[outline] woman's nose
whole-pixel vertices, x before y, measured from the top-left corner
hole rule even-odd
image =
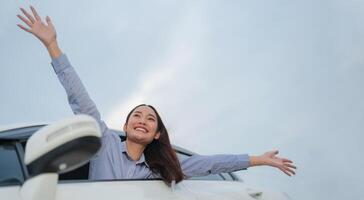
[[[142,117],[139,121],[139,123],[145,125],[146,124],[146,120],[143,118]]]

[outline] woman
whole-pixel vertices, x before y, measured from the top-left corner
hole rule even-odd
[[[201,176],[218,173],[229,172],[240,170],[255,166],[264,165],[275,167],[290,176],[294,174],[296,168],[290,160],[277,157],[278,151],[271,151],[259,156],[250,156],[246,154],[236,155],[220,155],[206,156],[196,155],[179,162],[175,153],[171,146],[167,131],[158,113],[154,107],[144,104],[137,106],[128,114],[127,119],[123,128],[126,135],[126,141],[122,142],[116,133],[112,132],[101,119],[98,111],[95,105],[88,95],[82,83],[65,55],[60,49],[57,43],[56,32],[50,18],[46,17],[46,23],[43,22],[33,7],[30,7],[32,14],[21,8],[23,15],[17,15],[28,27],[18,24],[20,28],[36,36],[44,45],[47,49],[52,59],[52,66],[59,79],[66,91],[69,103],[72,109],[75,114],[87,114],[95,118],[100,125],[102,133],[102,146],[96,157],[90,163],[90,167],[89,178],[93,180],[112,179],[135,179],[162,178],[166,184],[170,184],[173,180],[177,183],[186,178],[194,176]]]

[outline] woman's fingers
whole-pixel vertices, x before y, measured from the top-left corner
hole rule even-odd
[[[296,166],[293,165],[288,163],[284,163],[283,166],[279,167],[279,169],[289,176],[295,175],[296,174],[294,170],[295,168],[296,170]]]
[[[31,6],[31,8],[30,6],[31,12],[28,13],[25,9],[21,8],[19,9],[21,10],[23,14],[17,15],[26,25],[24,25],[18,24],[18,28],[19,27],[25,31],[31,33],[35,36],[48,48],[50,44],[56,44],[56,32],[54,27],[49,17],[47,15],[45,23],[42,19],[41,19],[35,8]]]
[[[32,12],[34,16],[37,21],[41,21],[41,19],[37,12],[33,6],[30,6]]]
[[[298,168],[292,163],[294,162],[286,158],[283,158],[276,156],[279,152],[278,150],[274,150],[272,151],[266,152],[263,156],[267,161],[266,165],[272,166],[277,168],[286,174],[286,175],[291,176],[296,174],[294,170]]]
[[[293,170],[288,167],[284,167],[285,170],[291,174],[294,175],[295,173]]]
[[[30,33],[32,33],[30,29],[27,28],[20,24],[17,24],[17,26],[26,31]]]
[[[22,16],[21,15],[17,15],[18,18],[20,19],[30,27],[32,27],[33,24],[28,20]]]
[[[283,168],[279,168],[280,170],[286,174],[286,175],[291,176],[291,175],[288,171]]]
[[[46,21],[47,25],[53,27],[52,21],[51,20],[49,16],[46,16]]]
[[[284,164],[284,165],[290,168],[296,169],[298,168],[294,165],[287,163]]]
[[[23,12],[23,13],[29,20],[32,24],[33,23],[35,22],[35,19],[22,8],[19,9]]]
[[[295,170],[297,167],[295,165],[291,164],[293,162],[287,159],[284,160],[287,162],[282,162],[278,165],[277,169],[278,168],[287,175],[290,176],[295,175]],[[283,159],[280,160],[283,161]]]
[[[290,160],[285,158],[282,158],[282,161],[285,162],[294,163]]]

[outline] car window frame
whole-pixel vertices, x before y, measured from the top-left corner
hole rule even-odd
[[[14,140],[2,139],[0,139],[0,145],[6,145],[13,146],[16,154],[17,160],[18,161],[22,177],[22,180],[19,180],[20,183],[11,183],[4,185],[0,185],[0,187],[19,186],[23,185],[25,181],[29,178],[28,171],[24,163],[24,151],[21,145],[18,141]]]
[[[20,159],[21,166],[23,173],[24,179],[24,183],[27,179],[31,178],[30,177],[27,166],[26,165],[24,161],[25,155],[25,149],[22,144],[22,141],[18,141],[15,143],[18,155],[18,159]]]

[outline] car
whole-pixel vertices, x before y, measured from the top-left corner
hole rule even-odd
[[[168,187],[161,179],[153,179],[143,180],[139,179],[105,180],[88,180],[89,161],[97,152],[101,145],[101,134],[97,123],[93,118],[85,115],[77,115],[49,125],[41,124],[22,125],[0,129],[0,198],[6,200],[86,200],[114,199],[142,200],[149,199],[207,199],[248,200],[255,199],[268,200],[289,199],[287,193],[271,191],[262,191],[248,187],[240,178],[233,173],[212,174],[204,177],[194,177]],[[177,146],[173,146],[179,158],[182,159],[193,155],[194,153]],[[115,130],[121,140],[125,140],[125,133]]]

